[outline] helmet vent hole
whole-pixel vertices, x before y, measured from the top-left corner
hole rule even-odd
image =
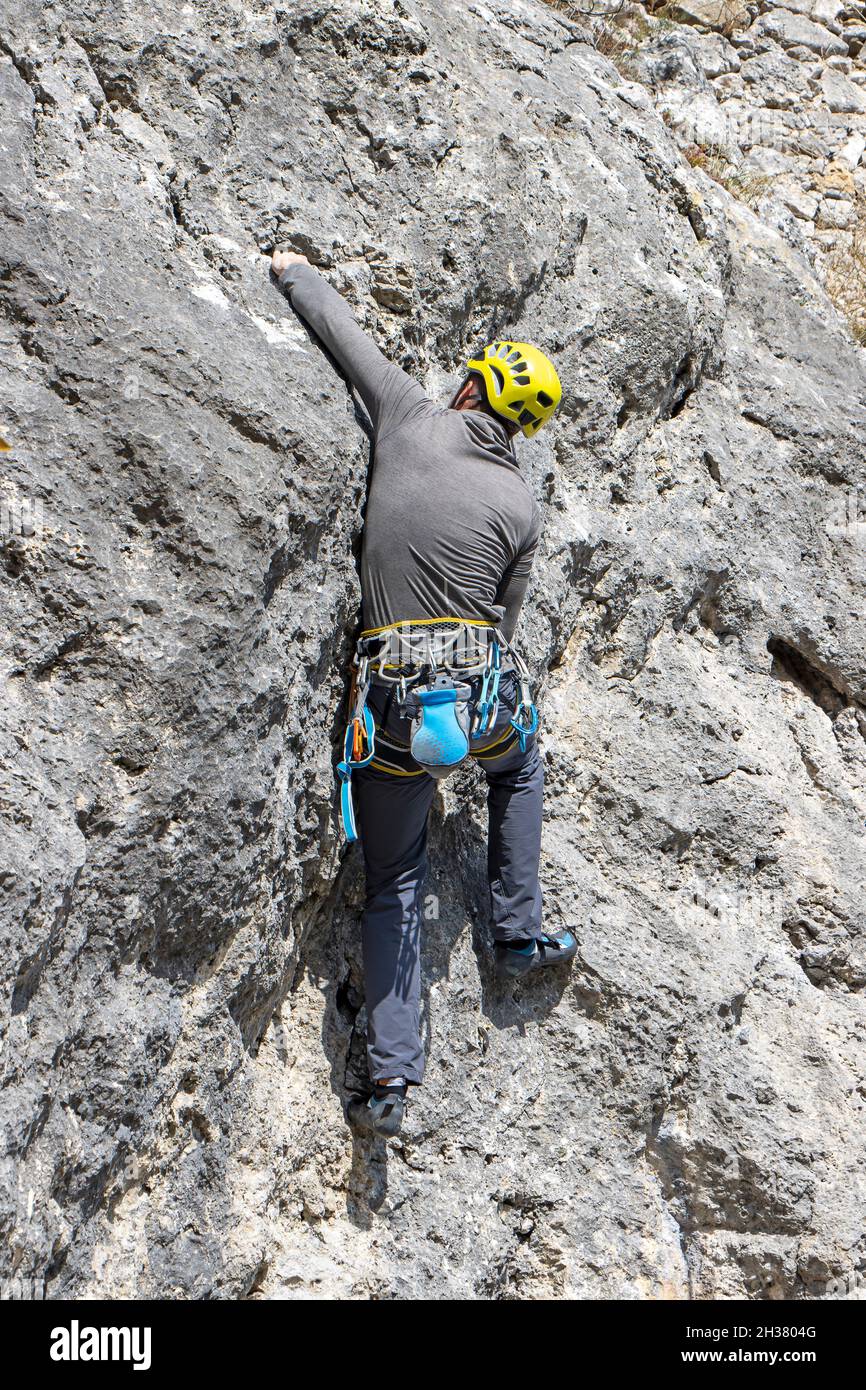
[[[502,373],[495,365],[494,367],[491,363],[490,370],[496,381],[500,393],[504,390],[505,384],[504,378]]]
[[[552,399],[545,391],[540,390],[536,393],[537,397],[538,403],[544,407],[550,407],[553,403]]]
[[[499,345],[498,353],[498,357],[503,358],[507,358],[509,353],[509,346],[506,342]]]
[[[530,384],[530,379],[528,375],[518,375],[514,377],[515,383],[520,385],[525,386]]]
[[[523,426],[536,423],[536,417],[527,409],[523,409],[518,419],[520,425]]]
[[[509,363],[514,363],[518,361],[520,355],[518,351],[513,351],[507,359]]]

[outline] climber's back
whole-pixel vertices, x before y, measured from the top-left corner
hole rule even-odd
[[[369,630],[425,618],[460,617],[502,628],[508,636],[513,634],[539,535],[540,515],[521,473],[504,424],[477,410],[456,411],[416,398],[408,415],[378,438],[365,523],[362,563],[363,628]]]

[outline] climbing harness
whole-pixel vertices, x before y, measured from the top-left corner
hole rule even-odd
[[[504,655],[518,680],[519,698],[509,725],[514,729],[522,752],[538,727],[538,714],[531,697],[530,674],[524,661],[498,629],[473,620],[439,619],[396,624],[362,633],[356,648],[348,725],[345,733],[343,758],[336,767],[341,784],[341,813],[346,838],[350,843],[358,838],[351,793],[351,772],[371,764],[375,753],[375,724],[366,702],[371,683],[393,686],[401,714],[412,723],[408,750],[418,767],[438,780],[449,776],[469,755],[472,743],[491,737],[499,712],[499,691]],[[473,713],[472,679],[481,679]]]

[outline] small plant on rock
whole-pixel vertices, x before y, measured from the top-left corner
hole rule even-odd
[[[622,0],[545,0],[550,7],[576,23],[587,23],[586,40],[613,63],[622,76],[629,80],[635,80],[638,76],[634,56],[637,49],[654,31],[641,6]]]
[[[831,300],[847,320],[856,341],[866,348],[866,195],[861,193],[857,201],[855,222],[851,231],[841,242],[828,260],[826,272],[826,287]]]
[[[750,207],[755,207],[766,194],[773,181],[772,176],[746,172],[734,164],[716,147],[694,143],[684,148],[685,157],[692,166],[700,169],[738,200]]]

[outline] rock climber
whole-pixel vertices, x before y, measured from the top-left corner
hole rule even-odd
[[[338,362],[363,402],[372,424],[375,447],[363,538],[361,574],[363,624],[355,674],[356,720],[340,770],[344,780],[344,820],[349,838],[360,836],[367,874],[362,930],[371,1095],[350,1100],[347,1117],[354,1126],[387,1137],[400,1131],[407,1088],[423,1080],[424,1055],[420,1032],[420,929],[429,814],[438,779],[470,753],[483,769],[488,788],[488,865],[496,971],[507,979],[572,960],[577,950],[572,932],[543,926],[539,868],[544,774],[536,739],[537,718],[528,687],[528,669],[512,644],[539,537],[540,514],[513,451],[515,434],[532,437],[555,412],[562,390],[553,364],[538,348],[508,339],[497,340],[467,364],[467,372],[448,407],[436,403],[362,331],[344,299],[302,254],[276,250],[270,268],[296,311]],[[349,781],[357,802],[357,830]]]

